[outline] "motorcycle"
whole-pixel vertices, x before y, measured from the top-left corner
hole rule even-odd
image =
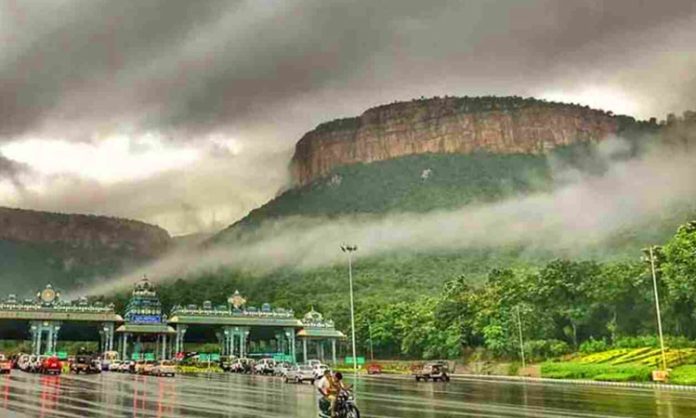
[[[360,413],[355,403],[354,398],[351,392],[342,389],[337,396],[335,408],[335,417],[340,418],[360,418]],[[330,407],[330,402],[324,398],[320,398],[319,403],[319,418],[331,418]]]

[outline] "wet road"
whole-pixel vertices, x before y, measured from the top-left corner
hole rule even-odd
[[[0,417],[279,417],[316,417],[314,388],[309,385],[285,384],[277,378],[233,375],[187,376],[164,378],[107,373],[87,376],[83,375],[43,376],[13,371],[11,376],[0,376]],[[358,404],[364,417],[436,418],[457,417],[696,417],[696,392],[678,392],[641,389],[515,382],[465,381],[445,383],[416,383],[410,380],[378,378],[365,378],[358,383]]]

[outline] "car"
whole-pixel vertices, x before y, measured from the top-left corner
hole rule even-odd
[[[133,372],[130,370],[134,370],[134,362],[132,361],[123,361],[120,365],[118,369],[119,372],[125,373],[129,373]]]
[[[310,367],[314,367],[322,364],[323,363],[319,360],[315,359],[311,359],[307,361],[306,364],[310,366]]]
[[[412,374],[417,382],[422,380],[427,381],[431,379],[434,381],[449,381],[450,379],[448,372],[448,365],[444,362],[430,362],[421,366],[417,366],[412,369]]]
[[[325,371],[329,370],[329,368],[327,365],[319,363],[320,364],[316,364],[312,367],[314,374],[315,379],[319,379],[323,376]]]
[[[116,351],[106,351],[102,354],[101,358],[101,362],[102,370],[105,371],[112,371],[111,364],[116,361],[119,361],[119,353]]]
[[[219,365],[222,370],[227,372],[231,370],[232,366],[236,360],[237,358],[236,356],[232,355],[228,356],[221,356]]]
[[[284,377],[289,369],[293,366],[291,364],[287,362],[277,362],[274,368],[273,369],[273,374],[276,376]]]
[[[153,374],[153,371],[155,367],[155,362],[153,361],[141,361],[143,360],[139,361],[135,364],[135,373],[138,374],[146,375]]]
[[[29,357],[28,367],[28,371],[32,373],[38,373],[40,369],[44,356],[39,356],[33,355]]]
[[[230,371],[238,373],[246,373],[248,374],[252,372],[254,364],[252,360],[247,358],[238,358],[232,365]]]
[[[367,373],[371,375],[372,374],[380,374],[384,371],[381,365],[376,363],[371,363],[367,365]]]
[[[109,364],[107,370],[111,372],[116,372],[120,371],[120,366],[121,368],[122,362],[119,360],[111,360]]]
[[[165,360],[166,361],[160,361],[156,364],[154,366],[150,374],[158,376],[169,376],[173,377],[176,373],[176,366],[174,362]]]
[[[18,355],[17,363],[16,363],[18,368],[23,371],[28,372],[31,361],[31,356],[27,354],[23,354],[19,356]]]
[[[11,360],[6,357],[4,353],[0,353],[0,374],[9,374],[11,371],[13,365]]]
[[[304,381],[308,381],[313,384],[315,380],[315,368],[309,365],[295,365],[288,370],[285,376],[284,381],[287,383],[292,382],[299,383],[303,383]]]
[[[275,361],[270,358],[263,358],[255,364],[253,369],[255,373],[262,374],[273,374],[273,369],[275,365]]]
[[[89,353],[85,352],[81,352],[75,356],[75,360],[71,363],[70,372],[77,374],[83,373],[87,374],[100,373],[101,371],[101,367],[95,360],[93,355]]]
[[[62,370],[62,364],[58,357],[54,356],[43,357],[38,372],[42,374],[61,374]]]

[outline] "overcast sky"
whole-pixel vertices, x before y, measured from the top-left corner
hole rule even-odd
[[[234,221],[273,196],[288,181],[287,164],[296,140],[322,121],[358,114],[374,105],[432,95],[526,95],[585,104],[643,118],[696,108],[696,4],[693,0],[531,1],[281,1],[146,0],[140,1],[66,0],[62,1],[0,0],[0,205],[46,210],[125,216],[159,224],[175,234],[206,230]]]

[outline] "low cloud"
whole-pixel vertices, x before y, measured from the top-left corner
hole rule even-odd
[[[602,175],[578,174],[568,176],[566,167],[557,167],[555,174],[564,181],[553,192],[533,194],[492,204],[465,207],[451,211],[436,211],[424,214],[395,214],[380,216],[347,216],[334,219],[316,219],[299,217],[268,221],[256,230],[194,254],[176,254],[107,284],[86,290],[90,293],[103,293],[131,283],[132,279],[145,273],[156,281],[191,276],[223,266],[259,274],[269,273],[278,268],[308,269],[338,263],[344,259],[338,247],[343,243],[358,244],[360,257],[382,256],[397,252],[436,252],[513,246],[527,250],[566,256],[579,256],[592,249],[596,250],[619,233],[633,230],[672,215],[676,209],[691,205],[696,194],[696,177],[695,152],[676,152],[663,148],[653,150],[641,158],[625,159],[626,143],[616,139],[599,147],[593,157],[608,163]]]

